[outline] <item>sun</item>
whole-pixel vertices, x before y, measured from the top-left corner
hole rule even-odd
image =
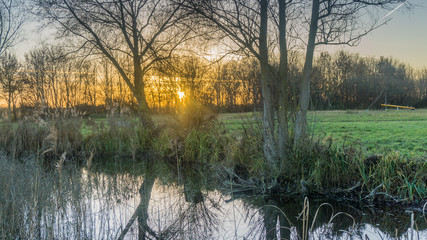
[[[178,96],[179,100],[181,100],[185,97],[185,93],[181,91],[178,91]]]

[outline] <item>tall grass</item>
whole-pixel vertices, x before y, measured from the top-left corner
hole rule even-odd
[[[156,149],[158,149],[162,156],[167,156],[172,159],[182,162],[192,163],[213,164],[223,163],[231,160],[232,148],[231,138],[227,136],[223,125],[216,120],[217,115],[212,110],[198,103],[193,102],[186,104],[174,118],[175,122],[169,124],[167,129],[155,143]],[[163,147],[159,144],[163,143]],[[166,139],[169,139],[168,144]],[[168,146],[166,149],[164,146]]]
[[[92,126],[91,133],[85,139],[85,148],[88,150],[94,150],[96,156],[131,156],[135,157],[136,155],[146,153],[150,149],[152,142],[152,134],[151,130],[144,127],[142,123],[138,118],[124,117],[110,117],[106,123],[102,122],[99,124],[93,124]]]
[[[77,157],[82,150],[83,146],[83,138],[80,131],[81,127],[81,119],[65,119],[59,118],[49,122],[49,123],[43,121],[21,120],[16,123],[4,122],[0,124],[0,149],[11,157],[16,159],[28,155],[37,155],[46,158],[52,158],[67,152],[70,156]]]
[[[262,147],[262,135],[260,125],[255,121],[247,121],[243,125],[243,133],[234,151],[235,166],[235,173],[241,177],[259,180],[257,187],[261,189],[265,188],[265,182],[277,179],[279,188],[275,188],[276,193],[299,193],[304,195],[319,194],[331,197],[345,197],[354,200],[384,200],[396,202],[421,202],[427,198],[427,162],[422,159],[409,159],[397,152],[389,152],[382,155],[368,157],[361,149],[345,145],[338,146],[332,142],[331,138],[320,139],[314,137],[297,147],[288,147],[287,152],[287,159],[278,164],[279,171],[274,171],[266,168]]]
[[[402,158],[399,153],[388,153],[381,157],[379,157],[375,163],[363,161],[359,165],[359,170],[364,186],[370,193],[369,197],[373,198],[376,196],[382,198],[387,198],[392,199],[395,201],[409,201],[407,202],[425,200],[427,197],[427,162],[423,160],[409,160]]]
[[[0,146],[1,150],[14,158],[19,158],[26,154],[32,154],[37,153],[42,150],[44,140],[46,139],[49,134],[49,129],[47,125],[42,123],[37,124],[31,121],[26,120],[22,120],[17,123],[6,122],[0,123]]]
[[[139,118],[125,117],[110,117],[107,122],[102,121],[98,123],[92,121],[79,118],[57,118],[48,121],[27,119],[16,122],[4,122],[0,123],[0,149],[9,156],[16,159],[29,155],[35,155],[49,163],[53,160],[53,163],[65,152],[67,157],[78,161],[87,157],[92,153],[96,157],[131,156],[135,157],[142,154],[149,152],[152,146],[153,138],[152,131],[144,127]],[[85,136],[82,133],[82,129],[86,129]],[[86,122],[84,126],[82,122]]]

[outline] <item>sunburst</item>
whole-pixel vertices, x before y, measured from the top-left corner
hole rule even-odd
[[[181,91],[178,91],[178,96],[179,100],[181,100],[185,97],[185,93]]]

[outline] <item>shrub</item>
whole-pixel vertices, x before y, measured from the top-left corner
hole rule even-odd
[[[138,118],[120,118],[116,117],[108,119],[108,124],[101,124],[94,127],[91,134],[86,139],[86,149],[90,151],[94,149],[96,156],[114,156],[119,155],[134,156],[148,151],[152,144],[151,130],[145,128]]]
[[[223,162],[227,157],[228,147],[231,141],[223,133],[223,128],[220,124],[207,129],[198,129],[194,128],[188,133],[184,140],[184,146],[183,161],[190,162],[210,163],[214,163]]]
[[[424,160],[409,160],[404,158],[397,152],[389,152],[373,163],[362,161],[359,163],[360,175],[363,181],[363,185],[367,192],[371,193],[371,196],[380,195],[386,198],[391,198],[397,200],[412,201],[425,199],[427,196],[427,162]]]
[[[266,170],[265,167],[266,167],[265,160],[263,152],[263,141],[262,132],[258,123],[253,123],[247,122],[242,125],[243,127],[243,134],[238,139],[239,141],[235,150],[234,155],[235,162],[238,170],[237,174],[241,175],[241,174],[245,175],[248,174],[253,177],[259,178],[263,178]]]

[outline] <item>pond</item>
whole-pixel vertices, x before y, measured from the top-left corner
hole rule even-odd
[[[330,200],[296,199],[252,195],[236,191],[231,184],[224,187],[216,174],[198,166],[184,168],[158,161],[150,164],[132,161],[124,165],[120,159],[114,162],[91,170],[75,167],[68,170],[36,173],[38,185],[29,186],[29,193],[20,196],[29,198],[13,211],[20,210],[22,214],[11,215],[7,210],[7,197],[3,196],[6,201],[1,205],[0,218],[2,239],[160,239],[364,239],[427,239],[427,225],[426,216],[419,211],[392,207],[377,208],[334,202]]]

